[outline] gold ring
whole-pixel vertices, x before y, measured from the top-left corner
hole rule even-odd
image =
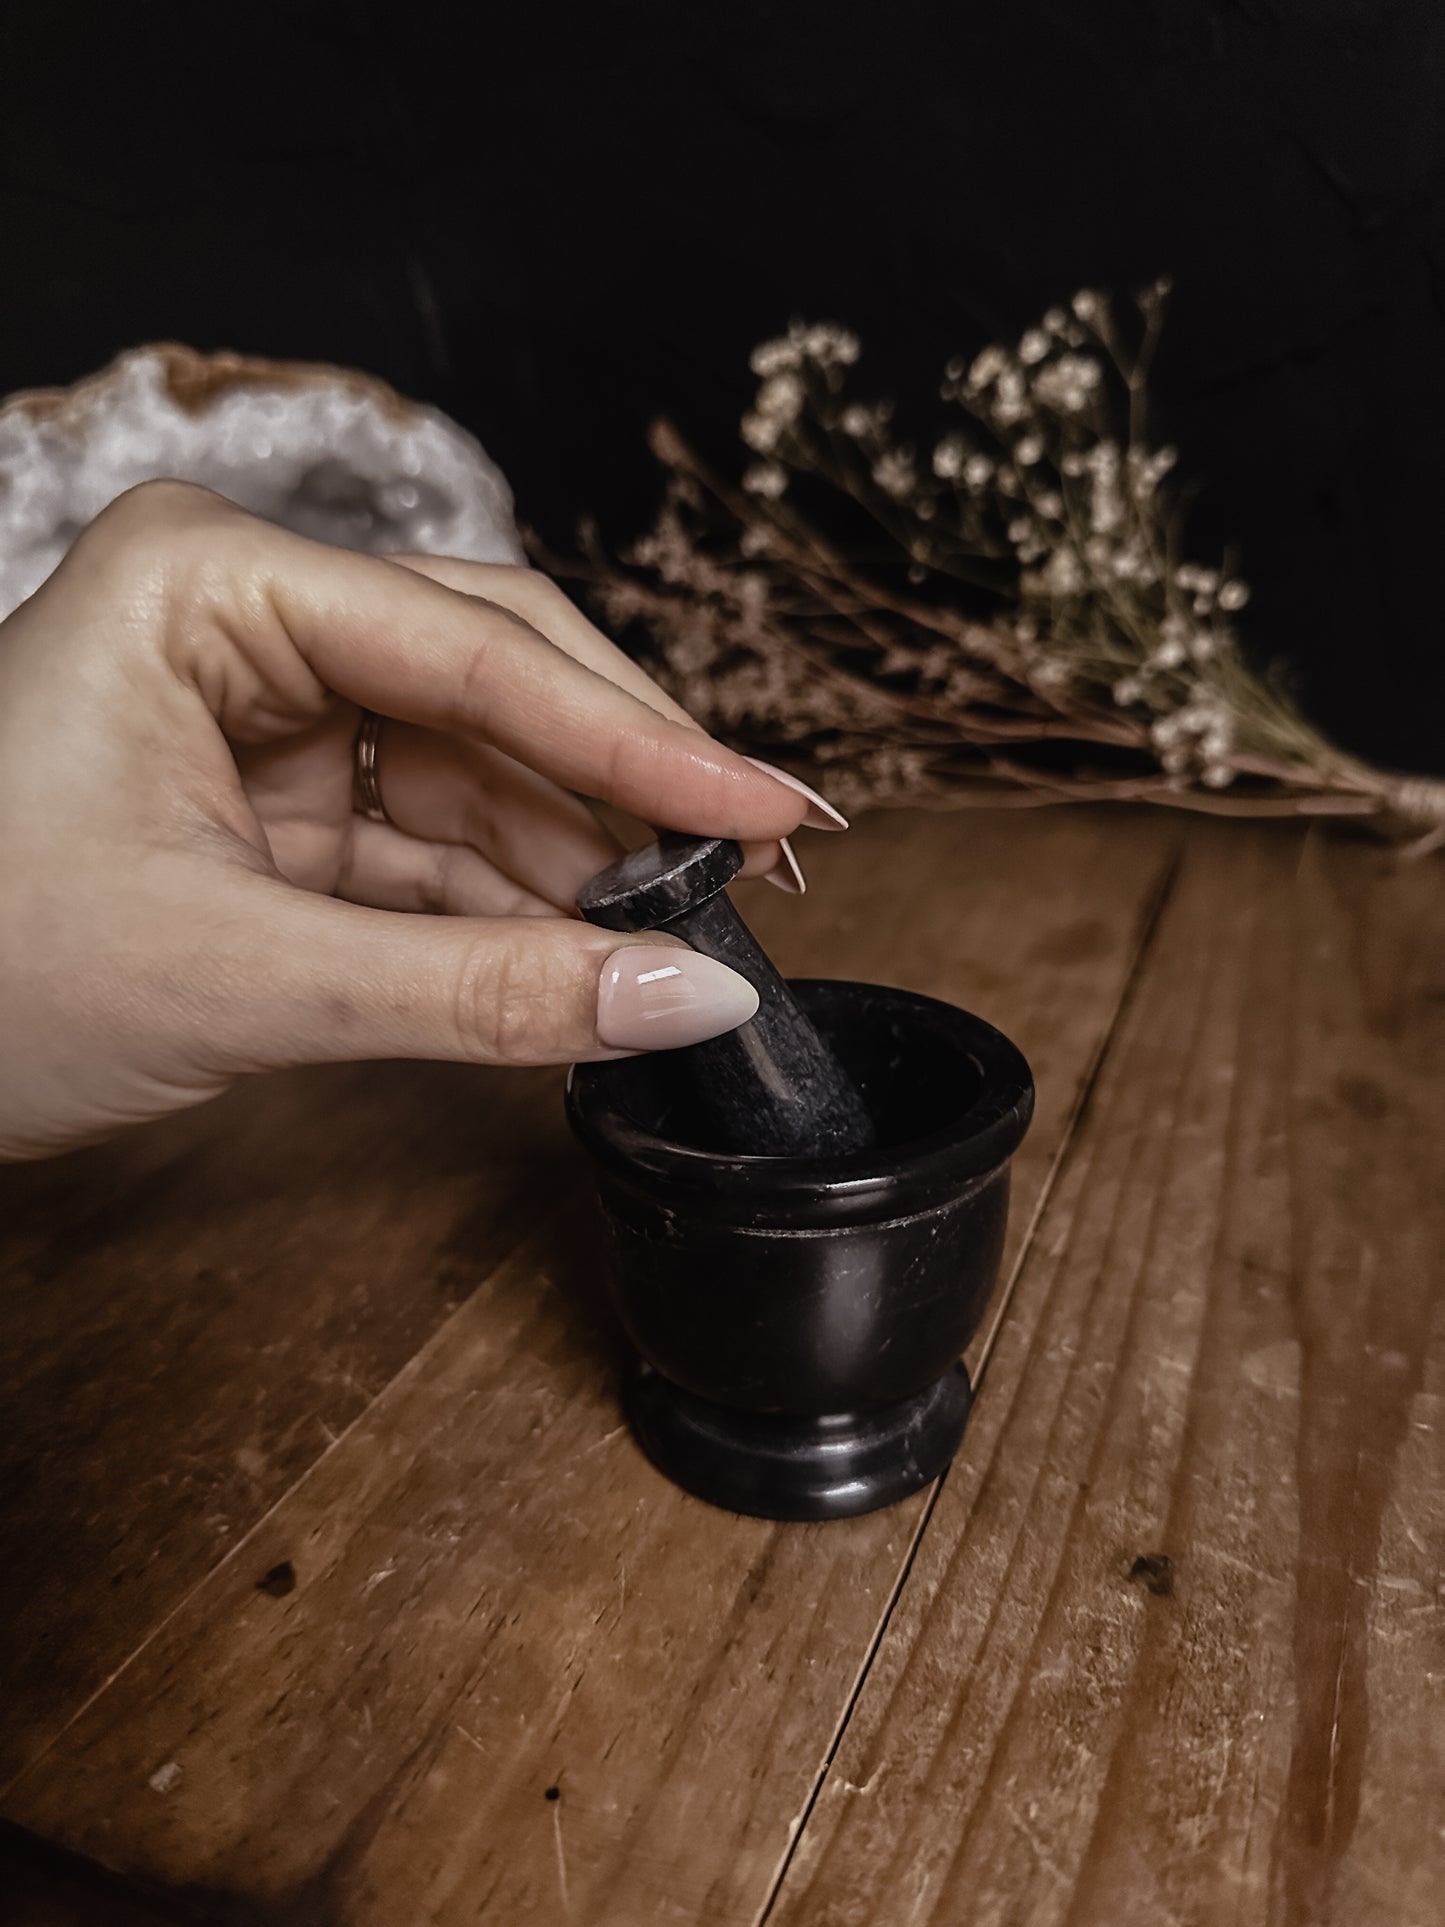
[[[378,745],[384,718],[371,710],[363,710],[355,747],[354,792],[355,805],[359,812],[372,821],[384,823],[390,822],[382,800],[378,777]]]

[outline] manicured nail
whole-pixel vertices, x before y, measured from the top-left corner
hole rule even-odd
[[[810,806],[803,826],[823,830],[845,830],[849,827],[847,819],[821,796],[795,776],[760,759],[747,757],[748,761],[755,767],[805,798]]]
[[[618,949],[603,964],[599,988],[597,1030],[600,1042],[613,1049],[661,1050],[693,1044],[735,1029],[757,1014],[759,994],[743,976],[716,960],[682,948],[640,945]]]
[[[800,896],[806,893],[807,886],[805,876],[788,839],[780,838],[781,857],[772,870],[765,874],[764,880],[780,890],[791,895]]]

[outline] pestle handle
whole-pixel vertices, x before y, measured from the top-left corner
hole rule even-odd
[[[759,1009],[749,1022],[720,1037],[670,1053],[707,1122],[717,1150],[768,1156],[828,1156],[869,1146],[875,1139],[872,1123],[861,1096],[732,904],[725,890],[742,868],[743,853],[736,841],[666,834],[653,844],[627,854],[590,881],[578,895],[577,906],[586,921],[620,931],[664,929],[747,978],[759,995]]]

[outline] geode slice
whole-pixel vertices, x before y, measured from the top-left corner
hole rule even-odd
[[[339,546],[372,552],[411,551],[511,563],[523,561],[508,484],[475,439],[439,411],[407,401],[376,377],[319,364],[278,362],[159,343],[124,353],[106,369],[67,388],[18,393],[0,406],[0,618],[7,614],[46,578],[80,530],[116,496],[142,480],[167,476],[201,483],[272,522]]]

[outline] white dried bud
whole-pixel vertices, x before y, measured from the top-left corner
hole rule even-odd
[[[860,404],[854,403],[845,408],[841,417],[840,425],[844,433],[855,438],[859,438],[871,432],[875,426],[875,421],[872,411]]]
[[[1050,308],[1042,318],[1042,327],[1050,334],[1061,335],[1068,326],[1068,316],[1061,307],[1056,306]]]
[[[1044,580],[1050,592],[1058,596],[1075,594],[1085,586],[1085,574],[1077,556],[1067,547],[1060,547],[1053,552],[1043,571]]]
[[[1220,608],[1228,612],[1235,612],[1243,608],[1249,600],[1250,592],[1247,584],[1237,579],[1224,582],[1219,589],[1217,600]]]
[[[1201,781],[1208,787],[1218,789],[1226,788],[1234,781],[1235,771],[1227,765],[1215,763],[1206,767],[1202,773]]]
[[[977,490],[985,486],[993,476],[994,468],[992,461],[982,454],[974,454],[967,459],[963,469],[963,479],[970,489]]]
[[[1150,659],[1152,665],[1162,669],[1173,669],[1182,665],[1187,658],[1188,652],[1184,643],[1178,639],[1162,640],[1152,653]]]
[[[915,485],[916,477],[912,460],[902,450],[888,450],[875,464],[872,471],[872,478],[875,484],[893,499],[898,500],[906,496]]]
[[[743,487],[749,493],[766,500],[778,500],[786,491],[788,478],[786,470],[777,462],[755,464],[747,470],[743,477]]]
[[[799,365],[801,357],[798,343],[789,338],[779,338],[759,344],[752,352],[750,362],[751,371],[760,377],[768,377],[787,369],[794,369]]]
[[[1099,534],[1110,534],[1117,529],[1123,518],[1123,503],[1116,486],[1106,474],[1096,474],[1090,505],[1090,527]]]
[[[1074,295],[1070,304],[1074,314],[1080,321],[1091,321],[1100,311],[1100,298],[1094,291],[1085,289],[1079,291]]]
[[[1072,679],[1068,665],[1057,656],[1049,656],[1030,665],[1028,672],[1030,682],[1033,686],[1046,692],[1058,693],[1069,685]]]
[[[958,437],[950,436],[938,444],[933,453],[932,466],[934,474],[942,479],[953,479],[965,472],[965,446]]]
[[[850,365],[858,360],[861,344],[851,332],[832,324],[815,324],[808,326],[796,323],[789,330],[790,339],[803,357],[824,368]]]
[[[1048,335],[1039,327],[1027,331],[1020,340],[1018,347],[1019,360],[1026,365],[1033,365],[1043,360],[1050,351],[1050,343]]]
[[[1187,563],[1178,567],[1174,573],[1175,584],[1184,592],[1212,595],[1219,585],[1218,572]]]
[[[744,417],[741,426],[741,436],[746,445],[760,453],[767,454],[773,451],[781,434],[784,423],[775,418],[754,413]]]
[[[1121,679],[1113,685],[1112,693],[1114,702],[1121,706],[1129,706],[1139,701],[1145,692],[1145,685],[1139,676],[1130,676]]]
[[[767,379],[759,390],[755,404],[756,413],[790,422],[796,418],[802,407],[805,398],[803,384],[794,372],[782,372]]]
[[[1043,443],[1040,437],[1033,435],[1022,437],[1014,447],[1014,458],[1020,467],[1032,466],[1040,460],[1043,454]]]
[[[1040,515],[1056,520],[1062,517],[1064,504],[1058,492],[1046,491],[1037,498],[1036,507]]]
[[[1101,383],[1102,371],[1099,363],[1092,357],[1075,354],[1065,354],[1039,372],[1034,381],[1034,391],[1039,400],[1061,413],[1079,413],[1086,407]]]
[[[1002,348],[995,345],[987,347],[979,353],[969,369],[968,382],[970,388],[977,390],[989,386],[1007,367],[1007,358]]]
[[[1011,426],[1025,417],[1028,412],[1024,379],[1018,368],[1004,368],[997,380],[991,411],[994,422],[1003,427]]]
[[[763,615],[767,600],[767,583],[763,576],[749,572],[743,574],[736,579],[735,588],[738,606],[744,616],[755,622]]]
[[[1016,546],[1029,541],[1033,534],[1032,523],[1025,517],[1016,517],[1008,523],[1006,532],[1010,542]]]
[[[961,379],[965,371],[965,363],[960,357],[951,357],[945,364],[944,373],[947,380],[951,382],[956,382]]]
[[[1076,479],[1084,475],[1088,470],[1088,459],[1082,452],[1070,451],[1063,456],[1060,463],[1061,472],[1067,477]]]

